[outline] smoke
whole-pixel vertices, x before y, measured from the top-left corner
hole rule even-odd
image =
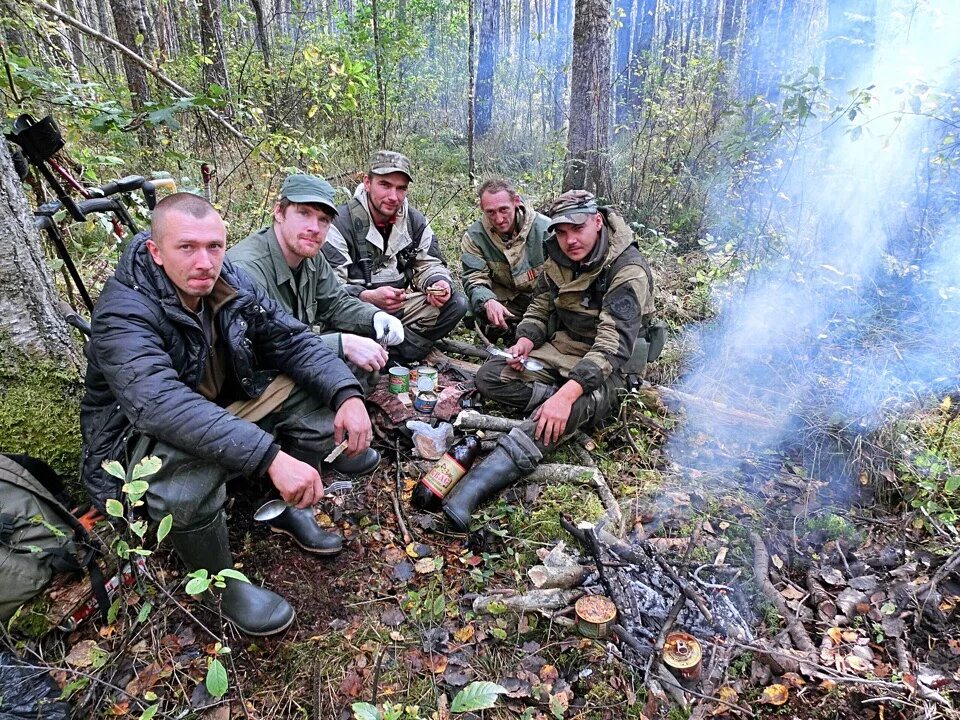
[[[681,381],[677,389],[736,409],[735,413],[718,412],[718,406],[691,404],[666,450],[685,463],[703,439],[752,447],[756,451],[800,444],[812,421],[853,434],[874,430],[891,413],[957,386],[960,363],[960,236],[956,199],[960,184],[951,168],[951,135],[960,119],[956,100],[960,7],[878,1],[875,51],[850,55],[868,63],[842,72],[850,93],[833,99],[844,113],[810,119],[795,133],[787,133],[764,159],[783,173],[752,196],[741,186],[740,207],[756,207],[746,234],[759,238],[769,253],[743,284],[717,288],[718,320],[694,330],[701,359]],[[722,216],[717,227],[741,227],[746,214]],[[859,103],[854,88],[869,88]],[[766,418],[754,423],[745,412]]]

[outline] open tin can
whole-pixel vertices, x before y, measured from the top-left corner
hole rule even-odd
[[[586,637],[595,638],[603,638],[609,634],[611,625],[615,622],[617,615],[616,607],[612,601],[603,595],[587,595],[577,600],[574,607],[577,620],[577,625],[580,633]]]
[[[664,662],[674,674],[686,679],[696,679],[700,676],[702,657],[702,649],[698,640],[690,634],[683,632],[673,632],[668,635],[665,640],[662,656]]]

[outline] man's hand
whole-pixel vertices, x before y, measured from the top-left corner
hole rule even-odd
[[[371,339],[351,334],[341,334],[341,340],[344,357],[349,361],[361,369],[370,372],[380,370],[386,365],[388,358],[387,351],[377,342]]]
[[[361,300],[372,304],[381,309],[391,313],[395,312],[401,309],[406,299],[406,294],[404,290],[388,286],[384,286],[376,289],[370,289],[362,291],[359,296]]]
[[[369,448],[372,438],[372,430],[371,423],[362,399],[357,397],[351,397],[342,404],[336,414],[334,422],[334,442],[339,445],[346,437],[349,441],[347,452],[352,457]]]
[[[581,385],[575,381],[569,379],[557,392],[537,408],[532,416],[537,422],[535,433],[535,439],[546,445],[550,445],[558,441],[564,435],[573,403],[584,393]]]
[[[508,310],[505,306],[495,299],[490,299],[483,306],[485,310],[487,317],[489,323],[497,327],[504,329],[508,329],[507,318],[515,318],[514,314]]]
[[[524,370],[523,362],[534,348],[534,343],[528,338],[521,336],[514,345],[505,351],[514,357],[507,360],[507,364],[515,370],[520,371]]]
[[[385,312],[378,312],[373,317],[373,325],[376,337],[380,342],[384,343],[388,346],[398,345],[404,341],[405,335],[403,324],[399,319]]]
[[[324,494],[324,487],[318,470],[310,465],[294,458],[281,450],[274,459],[268,469],[267,474],[273,484],[278,490],[284,501],[299,508],[304,508],[314,505]]]
[[[452,296],[452,291],[449,283],[444,280],[438,280],[427,288],[427,302],[434,307],[439,308],[443,306]],[[432,289],[441,292],[430,292]]]

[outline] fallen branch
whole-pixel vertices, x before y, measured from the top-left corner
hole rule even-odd
[[[482,595],[473,600],[473,612],[488,612],[491,604],[502,605],[505,609],[518,614],[537,611],[554,611],[568,606],[584,594],[582,591],[561,589],[552,589],[533,590],[527,593],[507,596],[498,594]]]
[[[798,619],[787,606],[782,596],[774,587],[769,577],[769,555],[763,539],[754,531],[750,531],[749,536],[754,548],[754,572],[758,585],[766,598],[773,604],[784,619],[790,636],[797,649],[808,653],[815,654],[816,650],[814,643]]]
[[[580,585],[587,575],[588,571],[585,566],[576,564],[565,566],[555,567],[544,565],[537,565],[529,569],[527,573],[534,586],[538,589],[569,589]]]
[[[656,393],[667,405],[671,404],[675,406],[688,405],[696,405],[718,414],[726,416],[732,420],[766,427],[770,427],[773,423],[770,418],[753,413],[737,409],[721,403],[663,386],[657,386],[643,389],[647,393]]]
[[[39,0],[27,0],[32,4],[96,40],[111,47],[122,55],[143,68],[169,88],[174,90],[183,100],[195,96],[152,65],[139,55],[122,44],[62,12],[56,8]],[[239,130],[226,119],[210,107],[204,107],[204,111],[249,150],[254,150],[256,146]],[[265,153],[260,155],[272,163],[273,159]]]

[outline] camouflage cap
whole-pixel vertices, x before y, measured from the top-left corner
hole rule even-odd
[[[308,203],[319,204],[333,216],[337,215],[336,205],[334,201],[334,188],[324,179],[316,176],[304,174],[295,174],[287,177],[281,188],[280,198],[296,203]]]
[[[383,175],[398,172],[405,174],[411,182],[413,181],[410,161],[406,156],[398,152],[381,149],[375,152],[370,159],[370,174]]]
[[[598,212],[599,208],[596,198],[593,194],[583,190],[570,190],[560,195],[543,209],[544,214],[551,218],[548,230],[560,224],[565,224],[581,225]]]

